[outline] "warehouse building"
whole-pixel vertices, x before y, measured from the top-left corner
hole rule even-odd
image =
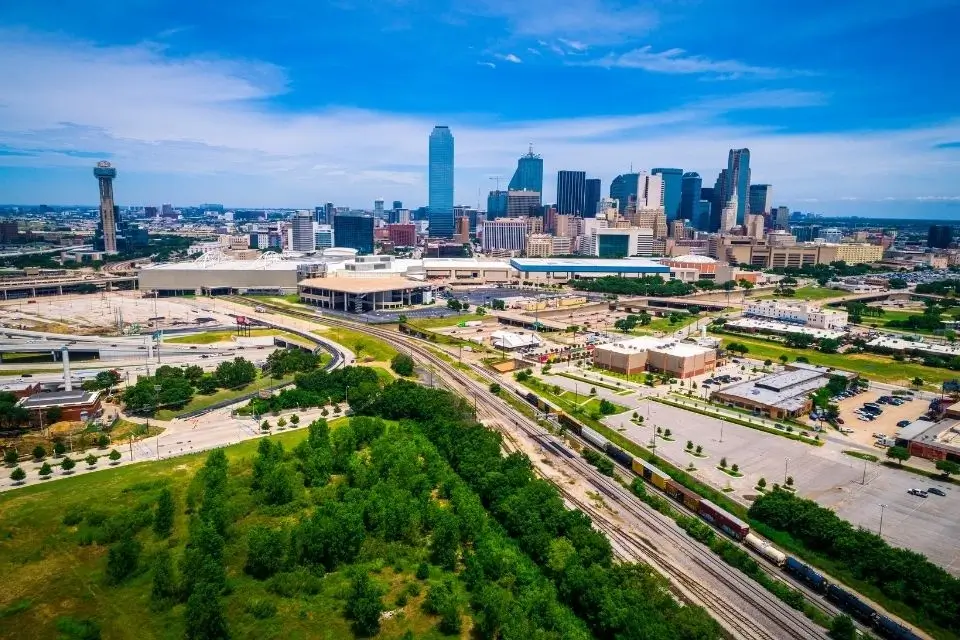
[[[398,276],[385,276],[381,277],[338,277],[312,278],[304,280],[298,285],[300,302],[325,309],[333,309],[356,313],[372,311],[398,309],[415,305],[432,303],[433,299],[432,285]]]
[[[716,364],[716,353],[714,349],[670,339],[664,339],[644,336],[627,340],[597,345],[593,352],[593,362],[594,366],[629,375],[646,371],[669,374],[674,377],[682,379],[714,371]]]
[[[61,410],[60,420],[69,421],[77,421],[93,419],[101,415],[102,407],[100,397],[101,391],[70,390],[38,393],[20,400],[18,404],[29,412],[31,422],[40,425],[46,418],[47,413],[50,409],[57,408]]]
[[[841,375],[850,379],[856,378],[856,374],[800,363],[794,363],[788,366],[786,371],[730,386],[712,393],[711,400],[751,411],[774,419],[793,418],[809,412],[812,407],[812,394],[828,384],[831,376]]]
[[[787,302],[776,300],[759,300],[748,302],[744,308],[744,315],[788,323],[793,323],[817,329],[836,330],[843,330],[848,325],[848,313],[842,310],[822,309],[819,305],[806,302]]]

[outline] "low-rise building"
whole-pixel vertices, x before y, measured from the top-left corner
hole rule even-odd
[[[857,375],[852,373],[828,369],[824,367],[795,363],[788,366],[786,371],[770,375],[754,380],[735,384],[714,392],[710,396],[713,401],[748,410],[777,419],[794,418],[809,412],[812,406],[811,395],[828,384],[831,376],[840,375],[852,380]]]
[[[843,329],[849,323],[847,311],[828,309],[823,309],[818,305],[806,302],[786,302],[778,300],[758,300],[748,302],[744,308],[744,315],[769,319],[783,322],[800,324],[813,328],[833,330]]]
[[[677,378],[687,378],[712,371],[716,365],[716,350],[695,344],[679,342],[675,339],[666,339],[644,336],[625,340],[598,345],[593,350],[593,365],[628,375],[645,371],[665,373]]]
[[[69,421],[77,421],[93,419],[101,415],[102,411],[100,396],[101,391],[87,391],[80,389],[37,393],[21,399],[18,404],[29,412],[31,422],[40,424],[48,420],[47,416],[50,409],[60,409],[60,420]]]

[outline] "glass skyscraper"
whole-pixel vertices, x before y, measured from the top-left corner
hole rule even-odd
[[[454,138],[448,126],[434,126],[429,139],[428,203],[429,237],[452,238],[454,234]]]
[[[749,208],[750,162],[750,153],[748,148],[741,149],[730,149],[728,156],[728,162],[723,190],[721,206],[725,206],[732,200],[735,193],[737,198],[736,225],[743,225],[745,221],[745,215]]]
[[[661,175],[663,184],[663,203],[666,217],[668,222],[681,218],[681,198],[683,170],[676,168],[654,168],[651,172],[652,175]]]
[[[374,217],[367,216],[335,215],[333,222],[334,238],[338,247],[352,248],[357,250],[359,254],[374,254]]]
[[[534,191],[542,194],[543,188],[543,162],[542,157],[532,152],[532,144],[528,153],[519,158],[516,170],[512,177],[508,186],[508,191]]]
[[[751,184],[749,187],[749,214],[766,214],[771,211],[773,191],[772,186],[768,184]]]
[[[558,171],[557,194],[557,210],[559,214],[582,215],[585,208],[586,186],[586,175],[584,171],[569,171],[564,170]]]
[[[612,181],[609,192],[610,198],[618,200],[618,210],[621,215],[625,212],[630,196],[637,197],[638,182],[639,174],[636,173],[620,174]]]
[[[692,224],[699,225],[699,214],[700,210],[699,203],[701,199],[702,180],[699,174],[695,172],[689,172],[682,175],[681,185],[680,218],[691,221]]]
[[[592,218],[596,217],[598,205],[601,197],[601,180],[596,178],[586,180],[586,188],[585,205],[583,213],[583,217],[587,217]]]

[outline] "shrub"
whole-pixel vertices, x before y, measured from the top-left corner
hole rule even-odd
[[[10,477],[13,482],[17,484],[21,483],[25,480],[26,476],[26,472],[22,468],[18,466],[11,473]]]
[[[247,612],[257,619],[266,619],[274,617],[277,612],[277,607],[275,603],[269,600],[263,599],[252,599],[247,603],[245,608]]]
[[[122,583],[134,574],[138,568],[141,545],[137,540],[131,537],[125,537],[110,547],[108,554],[106,574],[108,583],[116,585]]]
[[[422,580],[426,580],[429,576],[429,568],[428,564],[424,562],[419,564],[415,574],[417,579]]]
[[[97,463],[98,457],[92,453],[87,455],[85,459],[86,464],[90,467],[94,467]]]
[[[47,453],[44,447],[40,445],[37,445],[32,452],[33,457],[36,461],[40,461],[46,457]]]
[[[64,473],[69,473],[75,468],[76,464],[70,457],[65,457],[62,461],[60,466]]]
[[[115,464],[119,462],[122,456],[116,449],[112,449],[108,457],[112,464]]]
[[[48,478],[53,472],[51,467],[48,463],[44,463],[41,467],[39,471],[39,475],[44,479]]]
[[[408,354],[399,353],[391,359],[391,369],[399,375],[405,377],[413,375],[414,371],[414,361]]]

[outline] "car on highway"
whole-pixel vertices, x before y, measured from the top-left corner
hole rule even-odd
[[[936,487],[932,487],[928,488],[927,492],[939,496],[946,496],[946,494],[943,490]]]
[[[928,493],[924,491],[916,488],[915,488],[908,490],[908,494],[913,495],[919,497],[926,498]]]

